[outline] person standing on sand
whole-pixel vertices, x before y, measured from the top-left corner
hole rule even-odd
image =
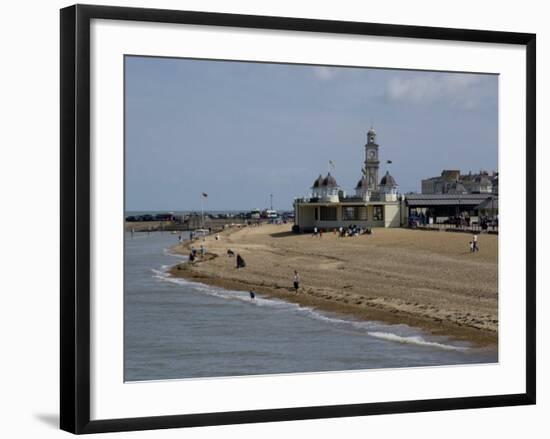
[[[294,288],[296,293],[297,293],[299,288],[300,278],[298,272],[295,270],[294,269],[293,284]]]
[[[475,252],[479,251],[478,242],[478,238],[477,234],[474,234],[473,239],[473,251]]]

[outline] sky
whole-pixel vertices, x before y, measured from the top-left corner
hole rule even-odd
[[[350,195],[361,176],[368,130],[372,125],[377,132],[380,160],[380,179],[388,169],[399,185],[398,192],[420,191],[421,179],[439,175],[443,169],[458,169],[463,172],[498,169],[498,75],[282,64],[127,56],[125,60],[125,148],[126,210],[157,210],[184,211],[201,210],[201,193],[208,193],[204,206],[205,210],[246,210],[269,207],[272,193],[274,209],[290,210],[294,198],[308,195],[314,179],[330,170],[340,186]]]

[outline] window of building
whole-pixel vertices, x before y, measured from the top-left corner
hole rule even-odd
[[[384,219],[383,216],[383,207],[381,206],[373,206],[373,220],[376,221],[381,221]]]
[[[335,207],[321,206],[320,209],[320,220],[323,221],[336,221],[337,219],[337,208]]]
[[[342,208],[343,210],[343,220],[359,220],[360,218],[359,214],[360,214],[359,210],[359,206],[347,206]]]

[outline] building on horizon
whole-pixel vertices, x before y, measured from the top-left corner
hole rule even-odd
[[[339,186],[335,178],[330,172],[324,178],[320,173],[313,183],[309,197],[298,198],[294,199],[295,224],[300,232],[311,232],[316,227],[324,230],[355,225],[362,228],[383,227],[400,227],[402,223],[401,212],[401,200],[397,191],[398,185],[393,176],[387,171],[379,181],[379,146],[376,142],[376,132],[372,127],[367,133],[367,142],[364,146],[365,150],[365,159],[361,177],[354,189],[354,195],[347,195],[344,189]]]
[[[449,194],[453,195],[476,194],[489,194],[498,195],[498,172],[494,171],[491,173],[482,170],[475,175],[471,171],[467,174],[461,174],[460,170],[443,170],[440,176],[428,178],[421,180],[421,194]]]

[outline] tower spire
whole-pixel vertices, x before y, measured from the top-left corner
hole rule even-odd
[[[374,190],[377,190],[378,186],[378,181],[379,161],[378,150],[379,148],[376,142],[376,132],[372,126],[367,133],[367,143],[365,146],[365,154],[366,154],[363,171],[364,176],[367,178],[369,187]]]

